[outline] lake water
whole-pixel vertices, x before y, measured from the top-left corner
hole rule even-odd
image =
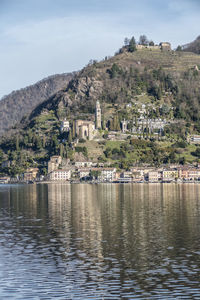
[[[0,299],[85,299],[200,299],[200,185],[196,184],[103,184],[97,185],[77,184],[71,185],[65,184],[27,185],[0,186]]]

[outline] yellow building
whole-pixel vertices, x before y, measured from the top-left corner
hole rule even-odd
[[[162,175],[162,180],[167,181],[172,181],[178,178],[179,177],[179,173],[178,170],[163,170]]]
[[[24,181],[34,181],[37,177],[39,169],[37,168],[30,168],[28,169],[27,169],[25,173],[23,175]]]

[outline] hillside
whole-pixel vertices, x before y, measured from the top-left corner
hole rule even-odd
[[[44,162],[48,160],[51,155],[57,154],[69,158],[73,161],[76,152],[81,153],[88,159],[98,162],[104,161],[117,167],[128,168],[135,163],[165,164],[170,162],[184,163],[198,161],[199,153],[198,146],[192,145],[188,142],[190,134],[200,134],[200,55],[189,52],[177,51],[162,51],[158,49],[143,49],[131,52],[124,46],[115,56],[100,62],[94,61],[71,79],[65,89],[61,90],[38,106],[13,130],[7,133],[7,136],[2,139],[0,144],[2,160],[9,159],[14,162],[10,171],[14,174],[18,173],[28,166],[38,165],[44,172]],[[101,102],[102,116],[102,129],[98,131],[94,140],[86,141],[82,138],[77,145],[77,136],[75,130],[75,119],[95,121],[95,105],[97,100]],[[70,124],[70,132],[60,132],[61,122],[66,118]],[[160,119],[161,129],[151,130],[147,122]],[[124,119],[128,122],[127,134],[121,135],[121,123]],[[110,140],[109,135],[114,135],[114,141]]]
[[[198,36],[195,41],[192,42],[183,46],[182,47],[183,51],[192,52],[198,54],[200,54],[200,36]]]
[[[3,97],[0,103],[0,135],[20,121],[24,115],[29,114],[35,107],[43,102],[60,90],[66,87],[68,83],[72,78],[74,74],[67,73],[69,74],[63,74],[51,76],[40,81],[33,85],[27,87],[21,90],[15,91],[8,95]]]

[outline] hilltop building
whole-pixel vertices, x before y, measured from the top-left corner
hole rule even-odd
[[[156,50],[171,51],[171,44],[168,42],[162,42],[158,45],[142,45],[140,44],[136,45],[136,49],[141,50],[143,49]]]
[[[168,42],[161,42],[160,45],[161,50],[166,51],[171,51],[171,44]]]
[[[95,121],[96,129],[101,129],[102,125],[101,127],[101,109],[99,101],[97,101],[96,104],[95,117]]]

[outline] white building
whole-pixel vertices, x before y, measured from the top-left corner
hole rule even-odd
[[[190,137],[190,142],[195,144],[199,144],[200,142],[200,135],[194,135]]]
[[[53,181],[67,181],[71,179],[71,170],[69,169],[63,170],[59,169],[61,170],[56,170],[52,171],[49,175],[49,179]]]
[[[161,180],[161,173],[157,171],[150,171],[148,174],[148,181],[151,182],[158,182],[159,180],[160,178]]]
[[[86,169],[82,168],[84,169],[80,169],[79,168],[78,173],[80,179],[88,177],[90,174],[90,170],[92,169],[84,168]]]
[[[70,125],[69,120],[68,122],[65,118],[61,123],[61,127],[60,128],[61,132],[67,131],[67,133],[70,129]]]
[[[122,120],[124,121],[121,121],[122,131],[124,133],[128,132],[127,131],[127,127],[128,123],[126,120]]]
[[[86,168],[87,167],[88,168],[93,166],[93,163],[92,162],[84,161],[80,162],[82,161],[76,161],[75,163],[75,167],[80,168]]]
[[[103,182],[111,182],[115,180],[116,178],[116,168],[104,168],[102,171],[100,168],[100,175],[98,176],[98,180],[102,181]]]

